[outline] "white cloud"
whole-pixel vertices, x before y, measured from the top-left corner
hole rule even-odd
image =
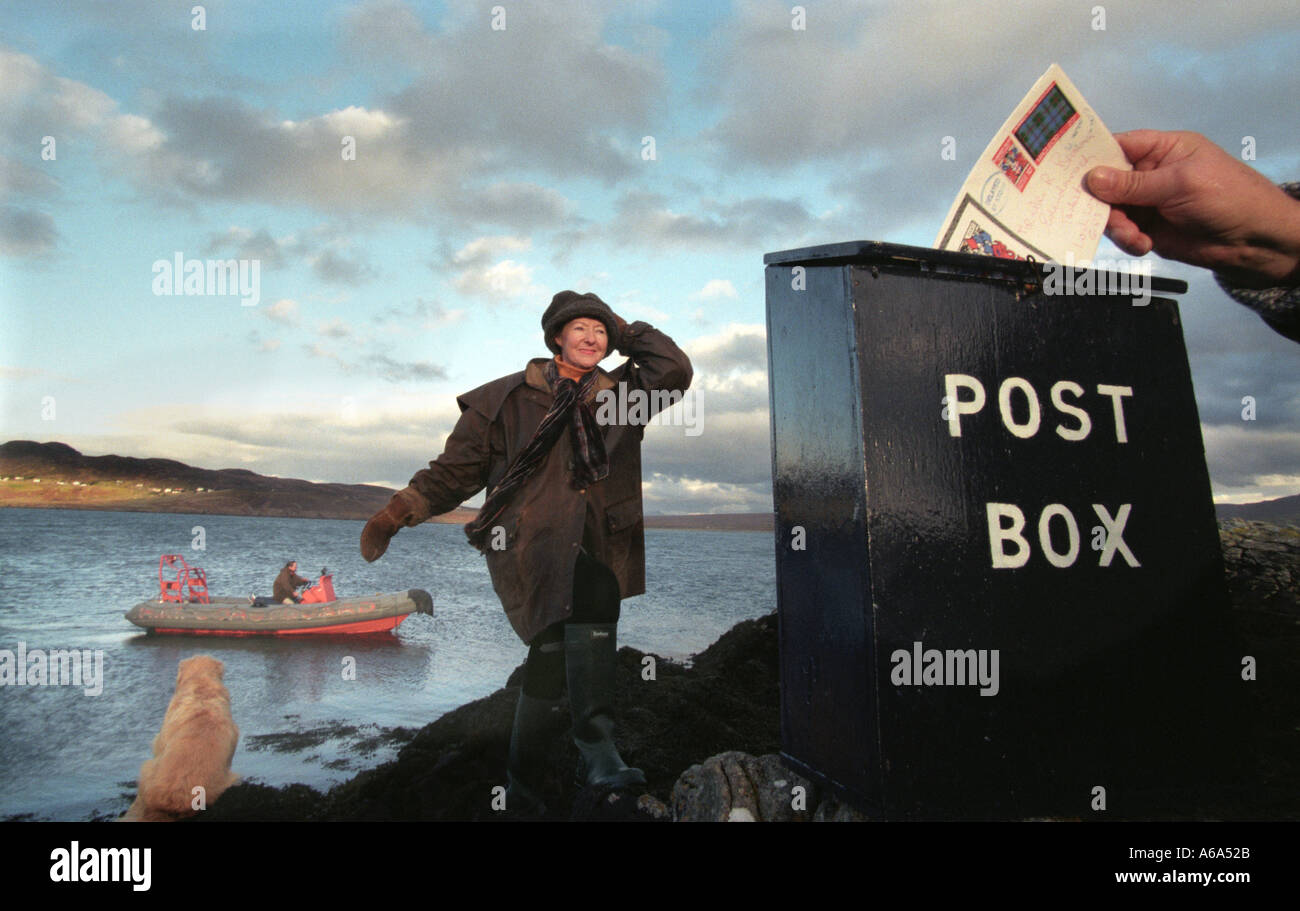
[[[757,371],[766,376],[766,327],[760,324],[748,324],[730,323],[717,333],[692,339],[686,349],[696,365],[706,371],[722,375],[737,371],[744,373]]]
[[[679,514],[765,512],[772,508],[771,492],[745,484],[737,484],[694,477],[672,477],[656,472],[643,482],[642,493],[647,513]]]
[[[527,295],[536,297],[540,292],[532,283],[533,271],[530,266],[510,260],[504,260],[489,267],[470,269],[461,272],[453,279],[453,285],[462,293],[475,296],[499,299],[509,299]]]
[[[723,279],[714,279],[709,281],[698,291],[690,295],[688,299],[695,300],[738,299],[738,295],[731,281]]]
[[[452,263],[457,266],[466,267],[481,266],[504,253],[530,249],[532,241],[528,238],[504,235],[478,237],[463,246],[452,255]]]
[[[299,306],[296,301],[287,298],[278,300],[263,310],[263,315],[272,320],[287,326],[297,326],[300,320],[299,311]]]

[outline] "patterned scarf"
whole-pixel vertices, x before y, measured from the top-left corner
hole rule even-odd
[[[541,465],[568,423],[574,456],[574,475],[570,484],[577,490],[608,477],[608,463],[603,438],[591,407],[597,370],[593,368],[577,382],[559,375],[555,360],[549,360],[543,369],[546,380],[554,391],[554,400],[526,447],[520,452],[496,487],[491,491],[477,517],[464,527],[470,543],[484,553],[488,548],[488,533],[519,490]]]

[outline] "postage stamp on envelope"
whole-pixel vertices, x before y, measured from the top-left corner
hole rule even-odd
[[[1069,101],[1058,83],[1054,82],[1043,94],[1013,132],[1015,136],[1036,162],[1040,162],[1055,143],[1080,118],[1075,105]]]
[[[997,165],[1005,176],[1022,192],[1032,176],[1035,170],[1033,165],[1014,143],[1011,137],[1007,137],[993,157],[993,163]]]

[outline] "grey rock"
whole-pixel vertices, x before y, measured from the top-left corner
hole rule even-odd
[[[637,811],[656,820],[662,820],[670,818],[671,812],[667,806],[662,801],[650,794],[643,794],[637,800]]]
[[[1300,528],[1234,518],[1222,522],[1219,526],[1225,576],[1234,607],[1238,611],[1262,610],[1276,613],[1300,615],[1300,591],[1296,581],[1300,579]]]
[[[673,817],[676,821],[807,821],[812,817],[807,807],[815,805],[814,785],[806,779],[786,769],[778,756],[772,753],[758,758],[739,751],[730,751],[712,757],[687,769],[675,783],[671,797]]]

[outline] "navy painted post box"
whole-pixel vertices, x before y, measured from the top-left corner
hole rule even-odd
[[[765,257],[781,666],[783,756],[793,767],[832,787],[865,810],[891,818],[1193,816],[1200,796],[1224,784],[1236,752],[1243,655],[1232,645],[1217,529],[1177,303],[1161,295],[1186,291],[1184,283],[1076,270],[872,242],[852,242],[769,254]]]

